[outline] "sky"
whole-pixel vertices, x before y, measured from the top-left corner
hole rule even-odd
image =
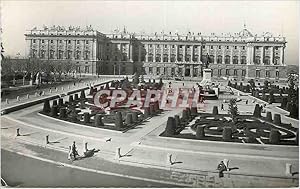
[[[2,38],[5,55],[15,56],[19,52],[22,57],[25,53],[25,38],[24,34],[26,30],[30,30],[36,26],[41,29],[43,25],[51,26],[54,25],[62,25],[66,27],[70,25],[84,27],[91,24],[95,29],[103,33],[109,33],[116,28],[123,29],[125,25],[129,32],[142,32],[151,33],[164,31],[173,33],[177,31],[183,33],[192,32],[206,34],[214,33],[218,34],[225,33],[235,33],[241,31],[244,25],[254,34],[260,35],[264,32],[270,32],[276,35],[281,35],[285,36],[287,41],[286,48],[285,60],[287,64],[299,64],[299,1],[95,1],[70,1],[72,0],[64,1],[15,1],[1,0],[1,20]]]

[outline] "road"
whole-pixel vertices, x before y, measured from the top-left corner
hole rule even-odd
[[[67,167],[59,166],[46,162],[22,156],[18,154],[1,149],[1,168],[2,178],[6,181],[9,186],[16,187],[177,187],[179,186],[144,181],[131,179],[126,178],[90,172]]]

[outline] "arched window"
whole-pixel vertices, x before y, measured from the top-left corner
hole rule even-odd
[[[233,56],[233,64],[238,64],[238,56]]]
[[[189,62],[191,61],[191,55],[187,54],[185,58],[186,60],[184,61]]]
[[[168,62],[168,54],[164,54],[163,57],[163,62]]]
[[[178,60],[179,62],[183,61],[183,55],[181,54],[178,55]]]
[[[260,56],[255,56],[255,60],[254,63],[256,64],[260,64]]]
[[[266,65],[270,65],[270,57],[269,56],[265,56],[264,61],[265,66]]]
[[[198,58],[199,56],[198,55],[194,55],[193,57],[193,61],[196,62],[198,62]]]
[[[175,55],[173,53],[170,58],[171,62],[175,62]]]
[[[225,57],[225,64],[230,64],[230,57],[231,56],[227,55]]]
[[[210,61],[209,59],[209,63],[214,63],[214,55],[209,55]]]
[[[222,57],[223,56],[219,55],[218,54],[217,61],[218,64],[222,64]]]
[[[148,57],[148,62],[153,62],[153,54],[149,54]]]
[[[276,56],[274,59],[274,65],[278,65],[280,62],[280,57]]]
[[[158,54],[156,56],[156,62],[161,62],[161,56],[162,55]]]
[[[157,66],[156,75],[160,75],[160,69],[162,68],[158,67]]]
[[[246,56],[241,56],[241,64],[246,64]]]

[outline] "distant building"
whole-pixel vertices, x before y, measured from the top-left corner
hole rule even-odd
[[[116,75],[131,74],[138,72],[154,76],[167,76],[200,77],[202,73],[202,65],[210,60],[209,68],[212,68],[212,77],[217,79],[223,77],[241,80],[246,79],[284,81],[286,80],[286,65],[284,61],[284,55],[286,43],[285,37],[280,36],[276,37],[269,32],[265,33],[261,36],[254,35],[244,27],[240,33],[219,35],[212,34],[208,36],[203,35],[200,33],[195,34],[190,32],[186,35],[175,34],[171,33],[156,33],[151,35],[143,34],[128,33],[125,29],[122,31],[115,30],[112,34],[106,34],[93,30],[91,26],[84,29],[69,27],[68,29],[53,26],[51,29],[46,27],[42,30],[32,29],[25,34],[26,38],[28,52],[27,56],[33,58],[45,59],[53,61],[73,61],[77,66],[77,72],[89,74],[112,74]]]

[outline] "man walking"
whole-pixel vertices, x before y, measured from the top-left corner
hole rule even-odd
[[[74,157],[74,160],[76,160],[76,156],[79,155],[76,149],[76,145],[74,140],[73,142],[72,149],[72,153]]]

